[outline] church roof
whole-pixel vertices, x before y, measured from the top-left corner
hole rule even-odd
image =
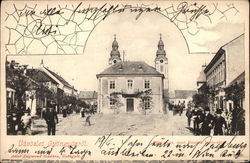
[[[119,46],[117,41],[116,40],[115,38],[112,44],[112,47],[118,47]]]
[[[160,39],[158,43],[158,46],[164,46],[164,44],[161,38]]]
[[[155,76],[164,77],[164,75],[158,72],[154,67],[150,66],[146,63],[141,61],[127,61],[123,62],[119,62],[109,67],[99,74],[97,74],[97,77],[106,76],[118,76],[131,75],[135,75],[142,76],[140,75]]]

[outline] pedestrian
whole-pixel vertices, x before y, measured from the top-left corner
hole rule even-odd
[[[237,106],[233,108],[235,109],[232,110],[232,119],[231,123],[232,127],[232,134],[236,134],[237,132],[237,128],[236,130],[237,126],[236,128],[237,124],[237,120],[238,116],[237,116],[240,111],[239,107]]]
[[[187,108],[186,115],[188,121],[188,125],[190,128],[191,118],[192,118],[191,107],[190,106]]]
[[[205,112],[201,119],[202,123],[201,121],[201,134],[204,135],[210,135],[211,131],[211,130],[213,126],[214,117],[210,114],[210,110],[209,107],[206,106],[205,108]]]
[[[85,126],[87,123],[90,127],[91,126],[91,122],[90,121],[91,115],[89,113],[88,116],[86,117]]]
[[[66,116],[67,118],[67,107],[65,106],[63,106],[63,110],[62,111],[64,119]]]
[[[220,109],[219,108],[216,112],[216,118],[214,120],[214,135],[221,135],[225,134],[223,132],[223,126],[227,131],[227,125],[224,117],[222,117],[222,110]]]
[[[83,117],[84,119],[85,115],[85,110],[82,106],[81,111],[81,117]]]
[[[24,113],[24,114],[21,118],[21,125],[22,123],[21,127],[22,125],[21,129],[22,135],[26,135],[26,134],[30,135],[32,134],[31,132],[32,118],[30,113],[30,109],[28,108]]]
[[[192,109],[191,116],[192,114],[193,125],[194,133],[197,135],[199,131],[199,119],[198,115],[199,117],[198,113],[198,109],[196,106],[193,111]]]
[[[184,102],[180,104],[180,111],[179,115],[181,116],[185,107],[185,106]]]
[[[48,109],[47,112],[45,114],[45,120],[47,124],[48,135],[55,135],[56,129],[56,123],[58,123],[58,117],[56,112],[53,107],[49,107],[49,111]]]

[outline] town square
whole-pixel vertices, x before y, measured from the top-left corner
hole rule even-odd
[[[168,59],[161,33],[158,42],[154,61],[155,67],[149,65],[143,61],[128,61],[124,60],[124,55],[119,52],[119,44],[115,34],[111,47],[107,68],[96,75],[98,86],[98,90],[90,91],[79,91],[60,75],[50,69],[42,58],[38,68],[28,68],[28,65],[21,65],[14,60],[6,61],[7,83],[7,134],[14,135],[97,135],[103,134],[124,135],[153,135],[157,134],[164,135],[230,135],[235,134],[240,135],[244,135],[245,131],[244,110],[244,66],[235,66],[232,62],[244,62],[244,54],[242,50],[244,34],[241,35],[222,46],[217,52],[210,62],[201,66],[200,73],[197,77],[197,90],[176,90],[172,94],[169,89]],[[234,69],[234,73],[227,73],[230,69]]]
[[[171,15],[171,6],[163,10],[156,6],[157,11],[149,10],[139,10],[126,9],[122,12],[108,13],[101,15],[80,9],[85,6],[80,2],[75,10],[70,10],[69,6],[56,8],[65,12],[56,12],[49,16],[43,15],[46,10],[41,10],[43,20],[39,29],[53,27],[53,31],[32,33],[35,29],[23,28],[23,22],[30,22],[20,15],[20,22],[16,21],[16,28],[8,28],[12,26],[9,20],[14,17],[15,12],[7,14],[6,23],[6,32],[11,39],[7,40],[5,48],[7,55],[5,59],[5,78],[4,87],[6,92],[4,113],[5,119],[6,135],[29,135],[33,136],[46,135],[118,135],[135,135],[198,136],[245,135],[246,119],[245,81],[247,73],[245,68],[246,64],[245,42],[246,38],[244,18],[237,15],[243,14],[236,11],[236,7],[231,7],[224,12],[231,13],[231,17],[216,10],[209,17],[202,15],[195,16],[191,13],[175,13]],[[196,11],[197,3],[190,3],[190,7]],[[188,5],[184,1],[181,5]],[[57,23],[51,25],[52,20]],[[33,19],[28,13],[27,17]],[[31,23],[29,27],[36,25]],[[50,22],[48,26],[45,22]],[[103,7],[107,7],[105,3]]]

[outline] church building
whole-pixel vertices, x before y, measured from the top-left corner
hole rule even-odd
[[[112,46],[112,50],[110,54],[109,63],[109,67],[102,72],[96,75],[98,80],[98,100],[97,98],[98,106],[97,111],[101,113],[116,113],[114,112],[123,113],[129,112],[134,113],[150,113],[157,114],[165,112],[165,104],[167,97],[168,93],[168,60],[164,48],[164,44],[161,37],[158,43],[158,49],[156,53],[155,64],[155,68],[149,65],[143,61],[123,61],[120,54],[118,42],[115,37]]]

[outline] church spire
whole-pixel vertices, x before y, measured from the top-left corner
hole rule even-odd
[[[118,50],[119,46],[117,41],[116,40],[116,33],[114,36],[114,40],[112,44],[112,50]]]
[[[156,55],[158,57],[160,55],[166,56],[166,53],[164,49],[164,44],[162,40],[162,34],[160,34],[160,39],[158,43],[158,49]]]
[[[118,51],[119,45],[116,39],[116,33],[114,36],[114,40],[112,44],[112,49],[110,53],[109,64],[111,64],[121,61],[120,54],[119,49]]]
[[[110,54],[112,58],[112,56],[116,56],[120,57],[120,53],[118,49],[119,47],[118,43],[116,39],[116,35],[114,35],[114,40],[112,44],[112,50]]]
[[[163,80],[163,87],[164,91],[163,95],[164,97],[164,101],[167,102],[169,98],[168,97],[169,84],[167,83],[169,83],[168,76],[168,58],[166,56],[166,51],[164,49],[164,44],[162,38],[162,34],[160,34],[160,38],[158,42],[158,48],[156,53],[155,64],[155,69],[159,72],[164,75],[165,78]]]

